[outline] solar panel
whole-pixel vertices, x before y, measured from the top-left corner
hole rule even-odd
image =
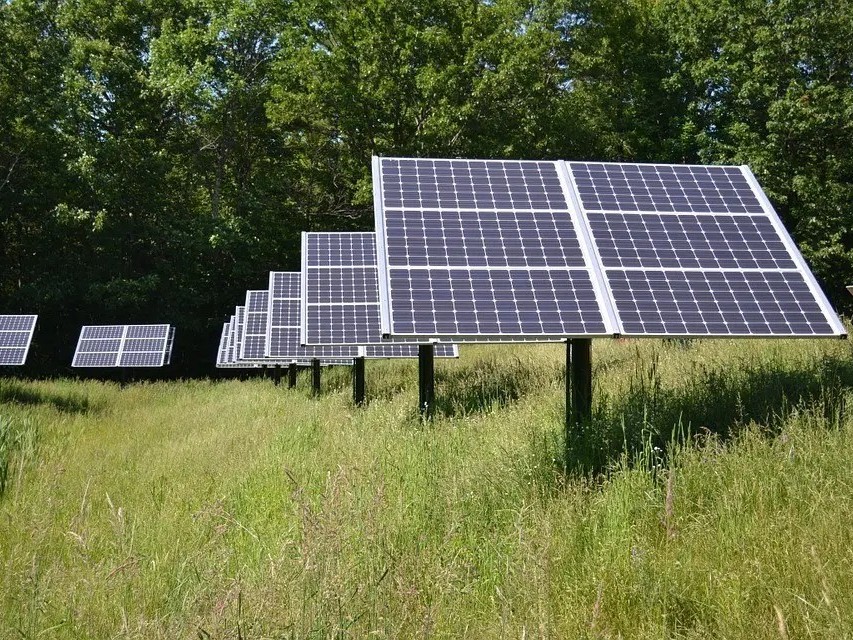
[[[0,366],[19,366],[25,363],[31,343],[38,315],[0,315]]]
[[[346,346],[302,346],[300,342],[300,272],[270,272],[270,281],[268,301],[268,315],[266,357],[281,360],[293,359],[302,361],[318,358],[325,361],[350,360],[358,356],[358,347]]]
[[[607,288],[611,291],[622,336],[708,336],[803,337],[844,335],[844,329],[749,168],[741,166],[717,166],[595,163],[569,162],[568,168],[582,216],[587,221]]]
[[[566,185],[557,162],[375,158],[373,167],[377,224],[381,304],[381,331],[385,336],[431,338],[460,342],[549,341],[575,336],[613,335],[617,330],[590,249],[568,198]]]
[[[158,367],[164,365],[174,336],[174,329],[167,323],[157,325],[116,325],[86,326],[82,327],[72,363],[72,367]]]
[[[380,321],[380,303],[376,257],[376,234],[371,232],[343,232],[339,233],[303,233],[302,242],[303,274],[301,298],[301,340],[304,345],[371,345],[363,354],[369,358],[398,357],[417,357],[417,345],[402,346],[382,340]],[[439,343],[435,347],[435,357],[458,357],[457,345]]]
[[[374,158],[374,175],[382,333],[390,336],[491,342],[560,339],[612,334],[644,336],[842,336],[846,332],[748,167],[561,162],[531,162]]]

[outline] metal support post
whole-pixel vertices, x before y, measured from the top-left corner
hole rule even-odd
[[[353,401],[356,406],[362,406],[365,401],[365,357],[359,356],[354,359],[353,364],[352,379],[353,377]]]
[[[288,388],[295,388],[297,383],[297,378],[298,368],[296,362],[291,362],[288,367]]]
[[[321,389],[321,366],[320,361],[317,357],[311,360],[312,372],[312,391],[314,396],[319,396]]]
[[[435,393],[434,376],[434,344],[426,344],[418,346],[419,376],[419,410],[422,418],[428,419],[432,417],[434,406]]]
[[[281,379],[281,367],[279,364],[275,364],[273,371],[273,381],[275,386],[279,386]]]
[[[579,425],[590,421],[592,416],[592,390],[591,339],[571,339],[571,384],[572,406],[572,418],[575,425]]]

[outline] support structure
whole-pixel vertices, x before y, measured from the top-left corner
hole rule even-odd
[[[276,364],[273,369],[273,381],[275,386],[279,386],[281,379],[281,366],[278,364]]]
[[[431,418],[433,413],[435,396],[434,373],[434,353],[435,349],[433,344],[427,344],[418,346],[419,378],[419,410],[422,418],[427,419]]]
[[[356,406],[363,406],[365,401],[365,356],[358,356],[353,361],[352,377],[353,385],[353,401]]]
[[[583,339],[574,339],[570,341],[571,357],[571,413],[573,424],[579,425],[590,421],[592,416],[592,390],[591,339],[585,338]]]
[[[571,444],[573,440],[573,432],[585,423],[590,422],[592,415],[592,378],[591,355],[591,339],[571,339],[566,341],[566,423],[565,427],[566,457],[566,465],[571,454]]]
[[[291,362],[288,367],[288,388],[295,388],[297,383],[297,378],[298,368],[296,362]]]
[[[314,396],[318,396],[320,394],[321,386],[321,364],[319,358],[315,358],[311,360],[312,374],[312,391]]]

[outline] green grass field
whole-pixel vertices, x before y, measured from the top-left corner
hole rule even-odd
[[[844,341],[710,341],[705,342],[599,341],[594,342],[595,416],[590,426],[572,433],[564,459],[562,346],[464,347],[459,361],[437,361],[437,418],[423,425],[416,416],[417,364],[368,362],[368,407],[351,407],[348,369],[324,372],[324,396],[311,399],[306,376],[293,391],[261,379],[117,385],[92,381],[0,379],[0,638],[738,638],[853,638],[853,406],[853,350]]]

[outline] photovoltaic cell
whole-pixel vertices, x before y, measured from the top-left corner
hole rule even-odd
[[[72,363],[73,367],[157,367],[165,365],[174,337],[174,328],[166,324],[160,325],[120,325],[86,326],[82,327]]]
[[[844,330],[753,175],[747,167],[646,165],[568,162],[568,167],[606,284],[611,293],[622,335],[721,336],[827,336],[844,334]]]
[[[593,272],[594,265],[569,200],[566,181],[557,162],[486,161],[383,158],[374,160],[382,333],[393,338],[432,338],[462,342],[545,341],[575,336],[612,335],[617,331],[604,298],[603,285]]]
[[[0,366],[19,366],[25,363],[37,321],[37,315],[0,315]]]

